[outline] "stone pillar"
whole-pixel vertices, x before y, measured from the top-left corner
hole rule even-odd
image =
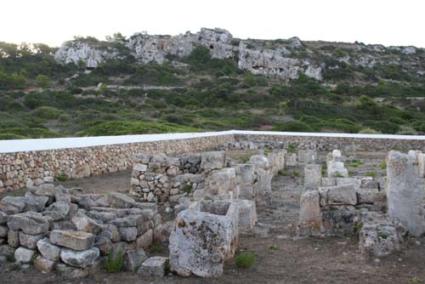
[[[321,165],[313,164],[307,164],[304,168],[304,188],[305,190],[310,189],[317,189],[320,185],[321,187],[321,178],[322,180],[321,172],[322,168]]]
[[[301,195],[300,204],[300,211],[299,218],[298,233],[303,236],[314,235],[318,235],[321,233],[322,225],[322,217],[320,205],[320,193],[316,190],[308,190]]]
[[[413,236],[419,236],[425,233],[425,214],[424,209],[425,187],[424,179],[420,177],[419,172],[417,155],[413,152],[406,154],[395,151],[390,151],[387,158],[387,184],[386,193],[387,197],[388,213],[390,217],[397,218],[408,230]]]

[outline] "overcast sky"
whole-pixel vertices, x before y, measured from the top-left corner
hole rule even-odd
[[[425,47],[425,0],[244,0],[76,0],[3,0],[0,7],[0,41],[15,42],[42,42],[57,46],[76,35],[84,36],[91,35],[103,40],[106,35],[120,32],[127,36],[144,30],[151,34],[179,34],[189,30],[196,33],[201,27],[220,27],[229,30],[235,37],[244,38],[276,39],[297,36],[304,40],[319,40],[373,43],[388,45],[413,45]]]

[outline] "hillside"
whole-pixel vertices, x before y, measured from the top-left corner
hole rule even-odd
[[[237,129],[293,131],[309,131],[417,134],[425,134],[425,49],[411,47],[388,47],[358,43],[316,42],[304,42],[297,38],[282,40],[243,40],[234,38],[229,32],[219,29],[203,29],[196,34],[188,33],[177,36],[136,34],[126,39],[119,33],[102,42],[94,38],[77,38],[65,43],[59,48],[52,48],[43,44],[17,45],[0,42],[0,139],[124,134]]]

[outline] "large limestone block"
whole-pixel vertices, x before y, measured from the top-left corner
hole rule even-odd
[[[239,212],[239,230],[242,231],[249,231],[253,230],[254,227],[257,220],[256,208],[255,201],[247,200],[237,200]]]
[[[225,163],[225,152],[223,151],[213,151],[211,152],[203,152],[201,155],[201,164],[200,166],[202,170],[207,171],[223,168]]]
[[[111,206],[117,208],[129,208],[133,207],[135,203],[136,203],[134,199],[122,193],[116,192],[112,192],[108,194],[108,200]]]
[[[255,166],[251,164],[240,164],[235,166],[237,183],[239,187],[239,198],[244,199],[250,200],[254,200],[255,198],[254,184],[255,180]]]
[[[81,231],[54,230],[50,234],[50,242],[54,244],[75,250],[81,251],[86,250],[90,248],[94,245],[95,237],[93,234]]]
[[[304,189],[317,189],[321,184],[321,178],[322,180],[321,173],[322,169],[321,165],[311,164],[307,164],[304,168]]]
[[[387,185],[386,189],[388,209],[388,215],[401,221],[401,222],[413,236],[419,236],[425,233],[425,212],[423,208],[425,199],[425,182],[423,178],[419,176],[417,158],[413,155],[406,154],[395,151],[390,151],[387,158]]]
[[[225,199],[238,198],[239,189],[237,185],[236,178],[236,172],[234,168],[223,168],[225,169],[216,170],[212,171],[206,178],[205,183],[206,193],[208,197],[215,199]]]
[[[61,251],[60,247],[51,244],[48,238],[43,238],[37,242],[37,248],[40,253],[43,257],[52,261],[55,261],[59,260],[60,252]]]
[[[315,163],[317,159],[317,152],[314,150],[308,149],[302,150],[304,149],[300,149],[299,151],[298,149],[298,162],[301,164],[305,164],[303,165]]]
[[[321,201],[322,206],[332,205],[357,205],[357,196],[356,191],[353,184],[349,185],[336,186],[324,187],[320,187],[319,190]]]
[[[171,270],[182,276],[189,276],[192,274],[202,277],[213,277],[220,276],[223,272],[223,264],[225,260],[233,256],[236,250],[238,243],[238,219],[239,215],[237,203],[229,201],[214,200],[216,201],[202,201],[194,203],[190,208],[179,213],[175,221],[175,225],[169,240],[170,262]]]
[[[25,234],[23,231],[19,232],[19,241],[20,245],[29,249],[35,249],[38,241],[44,237],[44,234],[37,235],[33,235]]]
[[[308,190],[301,195],[300,203],[299,224],[299,231],[300,235],[315,235],[320,234],[322,227],[322,217],[320,205],[320,196],[318,190]]]
[[[51,204],[42,214],[49,217],[53,219],[51,220],[57,221],[65,219],[70,211],[71,207],[69,202],[59,201]]]
[[[368,212],[363,214],[360,219],[361,224],[361,228],[359,232],[359,248],[362,254],[373,257],[380,257],[385,256],[400,250],[403,242],[403,237],[405,233],[404,228],[383,214],[376,212]]]
[[[98,248],[94,247],[88,250],[78,251],[66,249],[63,249],[60,254],[60,257],[63,262],[71,266],[81,268],[85,268],[94,264],[99,257],[100,256],[100,252]]]
[[[35,253],[35,251],[21,247],[17,248],[14,255],[16,262],[21,263],[27,263],[31,262],[33,257]]]
[[[29,211],[27,212],[9,216],[8,222],[7,222],[9,229],[16,231],[21,230],[27,234],[37,235],[38,234],[47,233],[49,229],[49,222],[47,218],[36,212]]]
[[[254,169],[256,181],[254,184],[255,198],[257,204],[269,204],[271,201],[271,183],[273,175],[272,170],[271,172],[270,164],[268,160],[265,156],[261,155],[255,155],[250,158],[249,162],[255,166],[255,171]]]
[[[16,214],[24,211],[26,206],[25,199],[25,197],[5,196],[0,202],[0,210],[6,213],[7,214]]]
[[[154,256],[149,258],[143,262],[138,271],[139,274],[144,277],[163,277],[165,274],[166,265],[168,261],[167,257],[158,256]]]

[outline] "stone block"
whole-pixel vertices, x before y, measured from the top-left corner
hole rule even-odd
[[[135,227],[119,227],[118,229],[120,233],[121,239],[121,240],[129,242],[135,241],[137,238],[137,228]]]
[[[62,201],[59,201],[52,203],[43,213],[44,216],[46,216],[50,217],[53,221],[57,221],[65,219],[70,211],[70,203]]]
[[[371,257],[379,257],[386,256],[401,249],[405,232],[403,228],[382,213],[372,212],[366,212],[361,218],[361,228],[359,232],[359,248],[362,254]]]
[[[134,250],[126,251],[124,255],[124,263],[125,269],[126,271],[135,272],[139,269],[143,262],[148,258],[146,255],[145,251],[142,249],[137,249],[139,250]]]
[[[353,185],[344,185],[342,186],[320,187],[319,189],[320,197],[321,201],[320,201],[323,206],[336,205],[357,205],[357,196],[356,191]]]
[[[15,214],[20,213],[24,211],[26,206],[25,199],[25,197],[5,196],[0,202],[0,210],[10,215],[11,214]]]
[[[81,251],[86,250],[90,248],[94,245],[95,237],[93,234],[81,231],[54,230],[50,232],[50,242],[54,244],[75,250]]]
[[[256,208],[255,201],[247,200],[237,200],[238,207],[239,213],[239,230],[241,231],[248,232],[253,230],[257,220]]]
[[[82,231],[94,234],[98,234],[102,229],[101,224],[100,224],[95,220],[84,215],[78,215],[80,216],[76,216],[72,217],[71,221],[74,225],[75,227],[78,231]]]
[[[225,163],[225,152],[223,151],[213,151],[211,152],[205,152],[201,153],[201,163],[200,168],[205,171],[209,171],[223,168]]]
[[[115,208],[131,208],[135,204],[135,200],[132,198],[124,194],[116,192],[112,192],[108,194],[108,200],[111,206]]]
[[[40,253],[43,257],[52,261],[58,261],[59,259],[61,248],[50,243],[49,239],[47,238],[42,238],[44,239],[40,239],[37,243],[37,248]]]
[[[425,212],[423,208],[423,202],[425,199],[425,181],[419,174],[418,163],[416,155],[402,153],[395,151],[390,151],[387,157],[387,186],[386,190],[388,209],[388,215],[393,218],[397,218],[408,230],[413,236],[420,236],[425,233]]]
[[[175,221],[175,225],[172,232],[169,240],[170,262],[171,270],[182,276],[188,276],[192,274],[202,277],[211,277],[220,276],[223,272],[223,264],[225,260],[233,256],[238,245],[239,231],[238,233],[239,214],[236,202],[216,200],[214,201],[203,201],[195,202],[190,208],[179,213]]]
[[[168,261],[168,258],[159,256],[155,256],[149,258],[143,262],[138,271],[139,274],[144,277],[162,277],[165,275],[165,271],[166,265]]]
[[[311,164],[307,164],[304,168],[304,189],[317,189],[320,185],[321,187],[322,172],[321,174],[322,169],[321,165]]]
[[[7,239],[9,246],[16,248],[19,246],[19,231],[10,230],[9,228]]]
[[[32,250],[26,248],[20,247],[16,249],[14,256],[17,263],[30,263],[36,251]]]
[[[320,196],[318,190],[308,190],[302,194],[300,200],[300,209],[298,227],[298,231],[300,235],[319,235],[322,230],[322,215],[320,205]]]
[[[46,258],[42,257],[43,256],[38,256],[34,261],[34,267],[39,271],[43,273],[47,273],[52,272],[53,268],[54,268],[55,262]]]
[[[236,181],[236,172],[234,168],[226,168],[212,171],[206,178],[205,181],[206,194],[209,198],[218,199],[227,199],[238,198],[238,194],[239,192],[238,187]]]
[[[37,245],[37,242],[44,237],[44,234],[34,235],[25,234],[24,232],[19,232],[19,241],[20,245],[29,249],[35,249]]]
[[[48,219],[39,213],[30,211],[26,212],[17,214],[9,216],[7,224],[8,224],[9,229],[16,231],[21,230],[27,234],[31,234],[35,235],[40,234],[47,233],[49,229],[49,223]]]
[[[94,264],[98,259],[100,255],[99,249],[95,247],[92,248],[87,250],[78,251],[66,249],[62,249],[60,255],[61,260],[66,264],[70,265],[71,266],[81,268],[85,268]]]
[[[4,238],[7,237],[8,233],[8,229],[9,230],[7,226],[0,226],[0,238]]]
[[[150,229],[147,231],[139,237],[137,238],[136,243],[136,247],[139,249],[146,249],[150,247],[153,241],[153,229]]]

